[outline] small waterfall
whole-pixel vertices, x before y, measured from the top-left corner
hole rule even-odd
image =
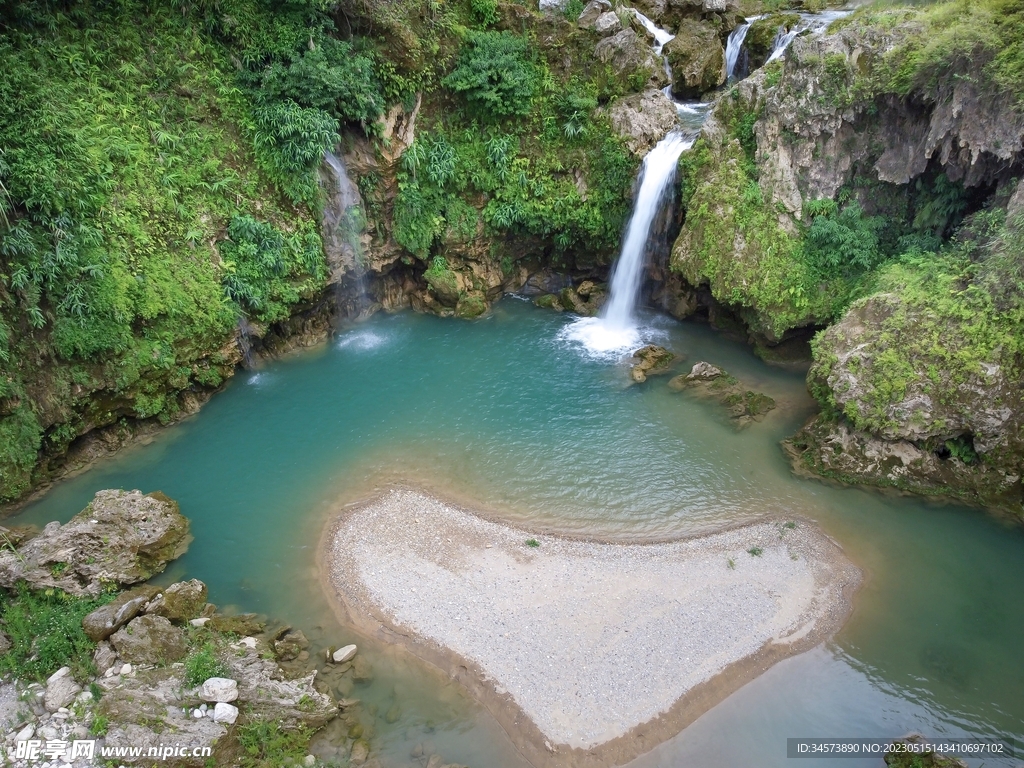
[[[672,71],[667,57],[663,53],[664,46],[676,36],[664,29],[657,26],[653,21],[636,9],[630,9],[639,23],[644,27],[654,40],[653,50],[655,54],[662,57],[664,70],[670,84],[666,86],[667,92],[671,92]]]
[[[823,32],[835,21],[849,15],[854,11],[847,9],[820,12],[822,13],[800,13],[800,22],[795,25],[788,31],[781,27],[773,41],[772,52],[766,61],[766,64],[781,58],[795,38],[801,34],[808,31],[812,34],[819,34]]]
[[[256,364],[256,359],[253,350],[252,329],[247,319],[244,315],[240,315],[238,320],[237,331],[237,339],[239,348],[242,354],[242,364],[245,369],[253,369]]]
[[[365,257],[362,246],[361,237],[365,229],[365,222],[358,190],[349,177],[343,159],[328,151],[325,155],[324,162],[330,172],[322,174],[327,198],[323,214],[323,238],[330,271],[329,284],[334,285],[335,299],[335,313],[339,318],[343,313],[346,294],[354,293],[354,314],[358,315],[366,310],[371,302],[366,281]]]
[[[727,41],[726,54],[727,81],[733,78],[738,60],[747,34],[754,19],[749,19],[736,27],[730,34]]]
[[[654,147],[644,159],[639,186],[619,257],[616,261],[610,284],[610,298],[602,313],[604,324],[610,331],[619,333],[634,331],[636,326],[635,309],[651,227],[660,209],[662,200],[669,186],[675,179],[678,159],[682,153],[693,145],[696,136],[684,136],[680,130],[671,132]]]

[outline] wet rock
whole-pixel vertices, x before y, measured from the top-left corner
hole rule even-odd
[[[693,366],[690,373],[674,377],[669,383],[669,387],[675,391],[687,390],[700,397],[716,401],[725,408],[738,427],[744,427],[754,422],[761,421],[767,413],[776,407],[776,403],[771,397],[745,388],[737,379],[721,369],[702,360]]]
[[[108,641],[104,640],[98,643],[93,655],[93,661],[99,673],[103,674],[109,669],[113,668],[118,662],[118,658],[116,652]]]
[[[565,311],[557,296],[550,294],[545,294],[534,299],[534,304],[541,308],[551,309],[558,312]]]
[[[200,698],[207,702],[216,703],[228,703],[234,701],[238,698],[238,682],[232,679],[217,677],[213,677],[208,679],[202,683],[200,690]]]
[[[478,294],[467,294],[459,297],[455,310],[456,316],[465,319],[477,317],[485,313],[488,305],[484,297]]]
[[[527,278],[520,291],[521,296],[535,297],[545,294],[556,294],[563,288],[572,284],[571,278],[566,275],[546,269],[530,274]]]
[[[677,98],[694,99],[724,83],[726,78],[725,50],[717,34],[713,28],[700,22],[688,19],[683,21],[676,36],[665,45],[664,52],[672,69],[673,76],[672,91]]]
[[[625,142],[629,150],[639,157],[647,154],[676,124],[678,117],[676,107],[663,91],[656,89],[649,89],[641,94],[633,94],[617,100],[608,110],[608,116],[613,129]]]
[[[53,713],[62,707],[68,706],[82,690],[71,675],[69,667],[63,667],[48,678],[44,696],[44,705],[47,712]]]
[[[370,750],[369,745],[365,740],[358,739],[353,743],[350,759],[350,765],[363,765],[368,759]]]
[[[632,29],[625,29],[612,36],[601,40],[595,48],[595,55],[602,62],[609,64],[614,72],[623,79],[631,81],[638,78],[650,79],[659,85],[667,81],[660,58],[655,55],[651,46]]]
[[[197,579],[193,579],[187,582],[179,582],[171,585],[153,599],[145,608],[146,614],[153,614],[162,616],[173,622],[184,622],[198,617],[206,603],[207,597],[207,587],[203,582]]]
[[[206,626],[214,631],[242,636],[249,636],[258,634],[264,631],[266,627],[266,620],[254,613],[246,613],[229,616],[218,614],[211,617]]]
[[[631,367],[631,376],[634,382],[643,383],[649,375],[657,375],[667,372],[676,355],[660,346],[648,345],[633,353],[633,358],[638,361]]]
[[[147,585],[141,585],[118,595],[113,601],[96,609],[83,618],[82,625],[87,636],[94,641],[104,640],[139,614],[149,601],[159,594],[159,588]]]
[[[187,653],[187,642],[183,631],[173,625],[165,618],[160,616],[144,615],[133,620],[109,637],[111,643],[121,658],[133,664],[165,664],[181,660]]]
[[[0,586],[11,587],[21,579],[34,588],[57,588],[77,596],[100,594],[110,583],[123,585],[141,582],[162,571],[168,562],[182,553],[188,542],[188,520],[180,514],[176,503],[159,493],[144,495],[139,491],[104,490],[97,493],[88,507],[64,525],[49,523],[41,534],[25,542],[15,551],[0,550]]]
[[[341,664],[351,660],[356,656],[358,649],[356,645],[352,644],[343,647],[336,650],[332,653],[331,658],[334,663]]]
[[[273,646],[276,657],[281,661],[289,661],[297,659],[310,644],[304,634],[301,630],[291,630],[274,640]]]
[[[762,67],[772,52],[774,40],[779,34],[784,34],[800,22],[800,16],[794,13],[775,13],[753,22],[750,27],[744,40],[744,46],[748,53],[751,71]]]

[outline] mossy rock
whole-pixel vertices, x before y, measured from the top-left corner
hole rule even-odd
[[[673,94],[679,98],[686,99],[698,98],[702,94],[712,90],[726,81],[725,50],[714,28],[692,19],[682,21],[677,36],[667,43],[664,49],[674,76],[672,87]]]
[[[534,299],[534,304],[540,308],[551,309],[560,312],[564,310],[564,308],[555,294],[545,294]]]
[[[744,42],[745,47],[749,55],[751,71],[764,65],[773,50],[773,43],[780,30],[788,31],[800,22],[800,17],[795,13],[775,13],[752,23]]]
[[[487,311],[488,305],[483,297],[473,294],[460,297],[455,310],[456,316],[466,319],[478,317]]]

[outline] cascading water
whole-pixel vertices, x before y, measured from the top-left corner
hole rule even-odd
[[[669,186],[675,179],[678,159],[681,153],[693,145],[696,136],[685,137],[679,130],[671,132],[654,147],[644,159],[639,188],[634,203],[633,212],[627,227],[620,255],[616,261],[610,284],[610,298],[602,313],[605,327],[610,331],[617,334],[635,331],[636,321],[634,314],[646,250],[652,224],[660,209],[662,201]]]
[[[733,78],[738,60],[747,34],[750,28],[752,23],[757,18],[753,18],[747,20],[735,28],[730,34],[727,41],[726,54],[726,59],[727,81]]]
[[[766,61],[767,64],[782,57],[795,38],[806,31],[812,34],[818,34],[825,31],[833,22],[850,14],[853,10],[844,9],[827,11],[819,13],[801,13],[799,22],[787,31],[782,27],[773,41],[772,52]]]
[[[253,369],[256,364],[256,359],[253,350],[252,329],[247,319],[244,315],[240,315],[238,320],[237,331],[237,337],[238,345],[242,355],[242,364],[245,369]]]
[[[323,160],[330,173],[323,174],[325,187],[328,191],[328,203],[324,206],[323,223],[323,235],[330,272],[329,283],[335,287],[336,314],[340,315],[346,293],[346,285],[354,288],[354,314],[359,315],[370,302],[365,275],[365,263],[361,240],[365,225],[359,193],[349,176],[343,160],[329,151]]]

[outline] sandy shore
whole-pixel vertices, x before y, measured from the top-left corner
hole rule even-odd
[[[498,718],[527,758],[536,764],[618,764],[655,746],[779,659],[814,646],[837,629],[849,613],[849,599],[861,576],[836,545],[811,524],[772,520],[671,543],[629,544],[582,541],[530,533],[482,518],[415,491],[397,490],[339,517],[326,531],[321,559],[326,584],[352,621],[407,645],[415,653],[456,675]]]

